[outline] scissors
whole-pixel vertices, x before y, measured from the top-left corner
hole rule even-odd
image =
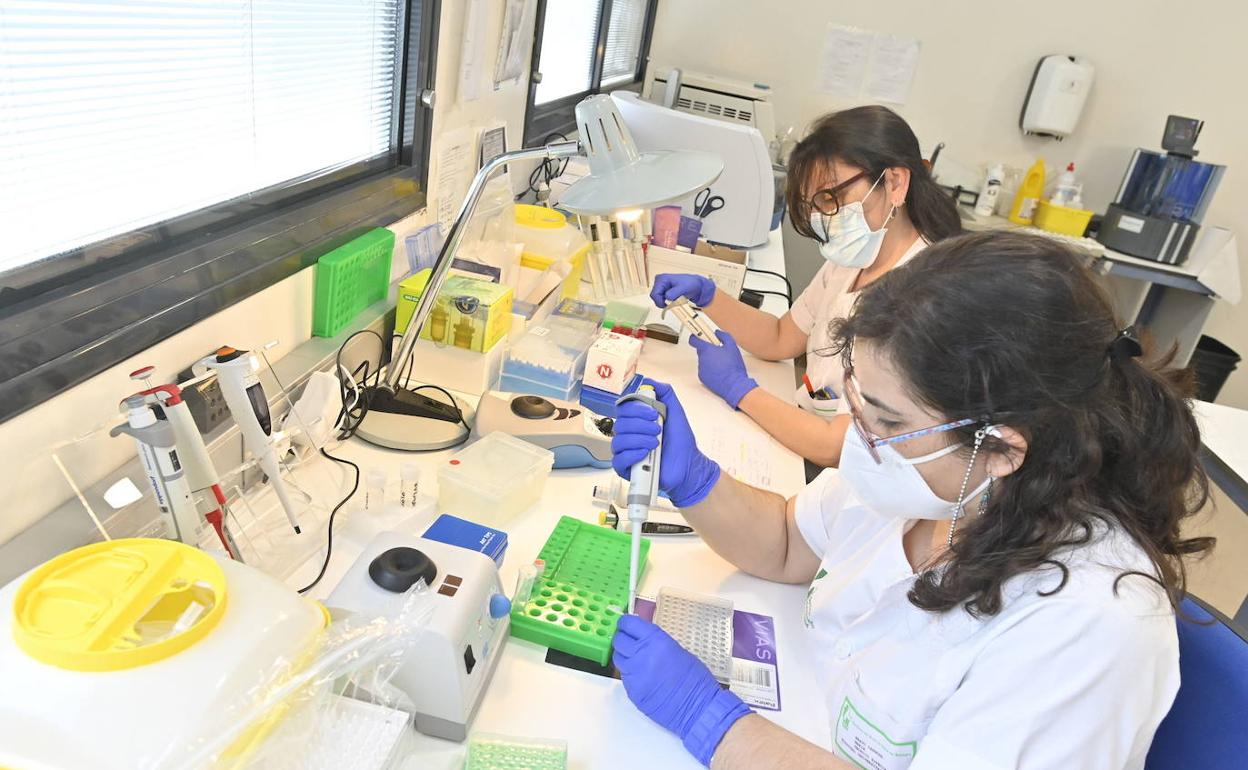
[[[694,213],[699,219],[703,219],[710,214],[723,208],[725,204],[724,197],[711,194],[711,189],[708,187],[701,191],[695,198]]]

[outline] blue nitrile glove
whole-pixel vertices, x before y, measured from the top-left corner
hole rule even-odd
[[[650,296],[657,307],[664,308],[671,302],[681,297],[685,297],[697,307],[705,307],[710,304],[715,295],[716,287],[712,280],[701,275],[664,273],[656,276]]]
[[[670,385],[645,379],[643,383],[653,385],[657,397],[666,407],[667,413],[663,428],[663,444],[660,465],[659,485],[675,506],[682,508],[703,501],[720,477],[720,467],[700,452],[682,406]],[[615,417],[612,441],[613,467],[622,478],[628,479],[633,466],[658,444],[658,412],[644,403],[629,401],[620,406]]]
[[[716,346],[702,340],[693,334],[689,338],[689,342],[698,353],[698,375],[700,380],[706,387],[724,400],[730,406],[736,409],[744,396],[759,385],[748,374],[740,350],[731,334],[717,329],[716,334],[723,345]]]
[[[705,664],[684,648],[660,627],[635,615],[622,615],[614,641],[613,662],[621,673],[624,687],[629,699],[647,716],[679,737],[688,751],[701,763],[708,766],[717,747],[728,729],[740,718],[753,712],[737,695],[721,688]]]

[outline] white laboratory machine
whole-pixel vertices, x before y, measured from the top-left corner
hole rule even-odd
[[[1020,116],[1020,128],[1026,134],[1062,139],[1074,131],[1093,84],[1095,68],[1087,58],[1064,55],[1044,56],[1038,63],[1028,89]]]
[[[747,125],[758,129],[765,141],[771,141],[776,135],[774,107],[770,100],[771,86],[659,65],[649,65],[641,95],[648,101],[669,106],[679,111],[711,117],[727,122]],[[673,98],[670,104],[665,100],[670,92]]]
[[[724,161],[723,173],[710,185],[711,195],[723,198],[723,207],[706,215],[702,223],[701,235],[708,241],[743,248],[755,247],[767,242],[775,201],[775,179],[765,137],[756,127],[672,109],[644,100],[632,92],[618,91],[611,96],[639,149],[643,152],[693,150],[714,154]],[[706,188],[701,188],[675,202],[686,216],[694,216],[696,196]]]
[[[422,579],[432,592],[433,613],[404,656],[402,664],[389,683],[411,697],[415,707],[415,727],[423,734],[463,742],[503,651],[510,627],[510,601],[504,594],[495,562],[484,554],[461,547],[395,532],[382,532],[369,544],[325,602],[331,610],[382,616],[398,611],[406,600],[406,592]]]

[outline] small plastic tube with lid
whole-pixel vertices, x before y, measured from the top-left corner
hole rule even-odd
[[[400,507],[416,507],[422,473],[420,464],[409,461],[403,463],[400,467],[400,482],[399,503]]]
[[[545,561],[539,558],[532,563],[521,566],[518,573],[516,589],[512,599],[513,606],[522,609],[526,606],[532,594],[535,583],[541,578],[545,568]]]
[[[387,473],[380,469],[372,469],[367,472],[364,505],[365,510],[379,512],[385,507],[385,492],[387,484]]]

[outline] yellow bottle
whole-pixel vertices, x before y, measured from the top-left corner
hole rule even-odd
[[[1008,219],[1015,224],[1028,225],[1032,224],[1037,205],[1042,196],[1045,183],[1045,168],[1043,159],[1037,159],[1027,172],[1015,196]]]

